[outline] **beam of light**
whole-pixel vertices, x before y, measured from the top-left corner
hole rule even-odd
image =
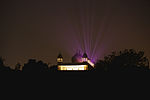
[[[82,28],[83,33],[84,47],[84,52],[86,52],[89,56],[90,54],[90,48],[91,50],[90,44],[90,39],[91,41],[90,37],[91,39],[90,34],[90,20],[89,22],[90,18],[89,14],[90,16],[89,6],[89,2],[85,2],[85,3],[80,2],[80,14],[82,26],[83,30]]]
[[[82,9],[81,9],[82,11],[81,16],[83,25],[84,35],[83,34],[84,40],[84,45],[85,51],[89,56],[91,59],[93,58],[92,53],[93,48],[92,50],[92,45],[96,45],[94,44],[96,43],[92,44],[93,37],[92,39],[92,33],[93,29],[91,28],[93,28],[94,10],[93,11],[94,7],[94,4],[90,3],[91,2],[86,2],[85,7],[80,6]],[[96,48],[97,47],[95,47],[94,52]],[[82,10],[84,8],[84,11]],[[88,10],[91,9],[93,10]],[[83,18],[84,15],[84,20]],[[84,13],[85,11],[85,15]]]
[[[110,17],[109,19],[110,16],[109,15],[110,11],[109,13],[109,5],[106,5],[105,8],[105,13],[102,19],[101,18],[102,22],[100,24],[99,31],[95,39],[95,43],[94,44],[96,45],[94,45],[91,58],[94,58],[96,60],[97,59],[96,56],[99,55],[100,55],[100,51],[97,50],[102,49],[104,48],[100,48],[102,43],[103,38],[105,34],[102,34],[106,32],[104,31],[108,29],[108,25],[107,25],[109,21]]]
[[[68,52],[72,52],[72,53],[71,57],[78,49],[83,54],[85,51],[89,57],[92,61],[92,62],[96,62],[96,60],[100,55],[101,52],[99,52],[105,48],[100,48],[101,46],[104,35],[105,35],[104,32],[107,31],[108,25],[106,24],[109,20],[107,19],[109,18],[108,15],[109,11],[108,10],[108,4],[105,9],[105,13],[102,17],[101,15],[97,17],[98,14],[96,14],[96,6],[99,6],[95,3],[97,2],[92,0],[87,0],[85,1],[79,0],[76,5],[77,5],[75,12],[72,12],[71,16],[72,16],[70,20],[67,21],[71,21],[68,24],[69,35],[67,36],[72,40],[67,42],[69,43],[66,43],[70,45],[71,46],[65,49],[68,49]],[[99,26],[99,28],[98,30],[96,26]],[[77,10],[79,11],[76,11]]]

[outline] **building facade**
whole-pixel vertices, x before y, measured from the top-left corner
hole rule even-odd
[[[63,63],[63,58],[61,54],[58,55],[57,60],[57,70],[60,71],[86,71],[90,70],[94,68],[94,63],[91,62],[88,57],[86,53],[83,54],[83,57],[80,53],[76,53],[72,58],[72,63]]]

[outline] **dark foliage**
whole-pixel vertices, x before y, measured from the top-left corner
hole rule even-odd
[[[112,71],[112,72],[115,71],[127,72],[134,71],[132,72],[139,71],[137,72],[141,71],[144,72],[142,71],[146,72],[144,71],[149,71],[149,63],[148,59],[144,56],[144,52],[141,51],[137,52],[136,51],[132,49],[128,50],[126,48],[126,50],[118,52],[119,53],[113,52],[112,53],[112,54],[108,56],[105,57],[104,60],[99,60],[96,64],[96,70],[99,71],[109,72]]]
[[[13,70],[9,67],[4,65],[4,60],[1,56],[0,59],[0,72],[13,72],[15,70]]]
[[[57,69],[57,65],[54,65],[49,68],[49,72],[58,72]]]
[[[148,59],[144,56],[144,52],[141,51],[137,52],[136,51],[132,49],[128,50],[127,49],[123,51],[117,52],[112,52],[112,54],[105,57],[104,56],[104,60],[99,60],[95,65],[95,69],[89,70],[91,71],[85,71],[88,72],[121,72],[149,72],[149,63]],[[50,66],[42,61],[37,61],[34,59],[29,59],[27,63],[22,67],[22,71],[21,68],[21,64],[19,63],[17,63],[15,69],[11,69],[11,68],[4,65],[4,61],[1,57],[0,60],[0,72],[34,72],[60,72],[58,71],[57,70],[57,65]]]
[[[42,62],[43,61],[38,61],[38,62],[34,59],[30,59],[27,64],[24,64],[22,71],[23,72],[47,72],[48,70],[48,65],[47,64]]]

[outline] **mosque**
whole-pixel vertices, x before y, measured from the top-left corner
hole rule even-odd
[[[94,63],[92,63],[90,59],[88,57],[86,53],[85,52],[82,56],[80,52],[77,52],[72,58],[72,63],[63,63],[63,56],[60,54],[58,55],[57,60],[57,70],[62,71],[85,71],[92,70],[94,67]]]

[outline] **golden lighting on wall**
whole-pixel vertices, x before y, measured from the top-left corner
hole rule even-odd
[[[88,70],[88,65],[58,65],[58,70],[66,71],[64,70],[69,71],[75,71],[82,70],[80,71]]]
[[[94,63],[89,60],[87,61],[94,69]]]

